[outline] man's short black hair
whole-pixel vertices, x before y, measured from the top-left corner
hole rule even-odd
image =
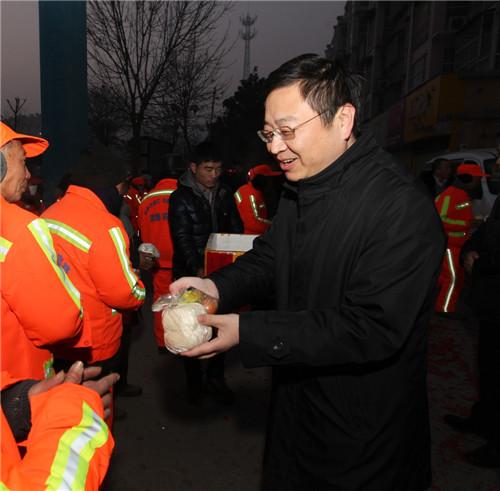
[[[303,54],[286,62],[270,74],[266,83],[266,97],[274,90],[298,83],[302,96],[315,112],[322,113],[321,118],[324,125],[331,124],[338,109],[346,103],[352,104],[356,111],[353,131],[356,137],[359,133],[358,120],[361,102],[364,78],[358,74],[351,73],[338,61],[323,58],[315,54]]]
[[[208,141],[204,141],[196,146],[194,150],[190,156],[190,162],[199,165],[203,162],[211,161],[218,162],[222,162],[222,158],[221,153],[217,147]]]

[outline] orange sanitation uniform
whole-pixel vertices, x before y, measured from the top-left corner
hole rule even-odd
[[[153,271],[154,302],[161,295],[169,292],[169,286],[173,279],[172,272],[172,264],[173,248],[168,221],[168,216],[170,195],[177,189],[177,180],[168,178],[159,181],[155,187],[144,197],[140,205],[138,219],[141,241],[145,243],[152,243],[157,247],[160,252],[159,267]],[[161,321],[161,313],[154,312],[153,316],[154,322],[154,333],[156,342],[159,347],[164,347],[164,342],[163,329]]]
[[[139,208],[145,193],[138,190],[132,183],[129,186],[127,194],[123,196],[124,201],[129,205],[130,211],[130,220],[134,229],[134,232],[137,233],[139,229],[138,214],[139,216]]]
[[[0,266],[1,290],[1,368],[14,377],[21,378],[42,379],[52,374],[52,353],[40,347],[52,347],[56,343],[77,339],[81,331],[81,311],[80,294],[64,272],[57,265],[57,259],[52,238],[46,223],[31,213],[0,197]]]
[[[144,286],[132,269],[129,258],[129,241],[120,220],[108,212],[101,200],[89,189],[77,186],[70,186],[62,199],[47,209],[43,215],[52,234],[59,263],[80,292],[83,309],[83,331],[77,343],[53,351],[57,357],[67,360],[81,360],[91,363],[111,358],[118,350],[122,333],[122,322],[121,315],[116,309],[136,309],[143,303],[145,296]]]
[[[1,417],[1,480],[0,489],[16,491],[33,491],[53,489],[96,491],[102,482],[107,470],[114,443],[111,433],[102,418],[103,414],[102,403],[97,393],[80,385],[65,383],[46,392],[30,397],[32,426],[28,438],[23,444],[26,448],[26,453],[22,459],[9,425],[2,410]],[[1,389],[18,382],[2,371]]]
[[[463,190],[451,185],[435,198],[435,203],[448,239],[447,247],[439,279],[440,290],[436,304],[436,312],[455,312],[457,301],[464,282],[464,272],[459,261],[460,250],[470,234],[471,225],[473,218],[472,205],[468,194]]]
[[[267,210],[263,195],[260,191],[259,191],[249,182],[238,189],[234,195],[239,214],[244,226],[244,233],[259,235],[267,231],[272,222],[268,218]]]

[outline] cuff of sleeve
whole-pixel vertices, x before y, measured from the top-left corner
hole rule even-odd
[[[27,437],[31,428],[31,410],[28,392],[32,386],[39,382],[35,380],[27,380],[17,383],[2,391],[1,403],[3,411],[15,438],[16,442],[24,441]]]

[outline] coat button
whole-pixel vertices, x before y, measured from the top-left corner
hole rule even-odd
[[[284,341],[282,340],[275,340],[275,343],[272,348],[273,352],[278,352],[283,350],[284,346]]]

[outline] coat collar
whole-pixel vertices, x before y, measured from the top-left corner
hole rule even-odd
[[[308,178],[295,182],[286,181],[284,187],[291,192],[305,197],[307,196],[311,197],[329,190],[341,186],[344,180],[344,176],[370,153],[374,153],[379,148],[371,133],[365,131],[356,141],[353,145],[346,150],[339,158],[319,173]]]

